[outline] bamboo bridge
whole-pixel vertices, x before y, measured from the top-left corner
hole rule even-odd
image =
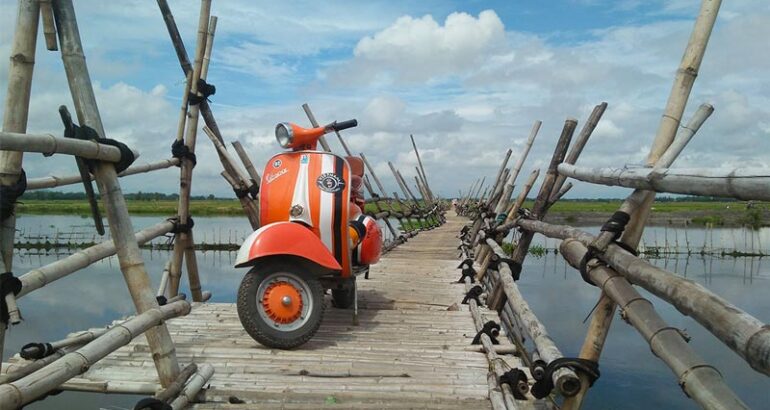
[[[399,192],[388,193],[364,154],[369,211],[389,234],[382,261],[373,267],[368,280],[361,280],[358,316],[349,310],[330,308],[318,334],[299,350],[276,350],[260,346],[243,331],[233,304],[207,302],[211,295],[201,287],[189,206],[199,117],[206,123],[202,128],[216,149],[223,177],[232,187],[251,227],[259,228],[259,175],[240,142],[231,143],[236,155],[230,153],[207,100],[215,89],[205,82],[218,19],[210,14],[211,0],[202,0],[195,54],[191,63],[167,2],[157,0],[186,81],[171,158],[156,163],[132,164],[138,152],[106,137],[83,54],[72,0],[20,0],[0,144],[0,184],[3,190],[0,247],[4,272],[0,277],[0,355],[7,326],[23,326],[20,301],[27,294],[116,254],[137,315],[97,328],[72,333],[57,341],[33,341],[2,365],[0,373],[0,409],[16,409],[62,390],[145,395],[135,408],[293,408],[578,409],[600,374],[599,359],[615,312],[637,330],[688,396],[703,408],[732,409],[748,407],[728,387],[718,370],[692,350],[685,332],[667,324],[636,288],[643,288],[702,325],[763,377],[770,375],[770,326],[696,283],[651,265],[635,254],[656,191],[760,200],[770,200],[770,175],[763,169],[710,170],[669,168],[715,108],[703,103],[684,127],[680,122],[721,2],[704,0],[644,169],[588,169],[575,164],[608,105],[597,104],[574,140],[578,120],[567,118],[531,209],[522,208],[541,171],[533,170],[514,197],[516,181],[541,125],[536,120],[514,166],[507,167],[514,150],[508,150],[491,183],[483,190],[485,178],[478,180],[450,204],[432,191],[415,142],[411,140],[418,164],[413,185],[388,161]],[[88,195],[97,232],[105,232],[91,181],[96,180],[112,238],[57,261],[15,276],[12,269],[15,228],[14,205],[26,190],[82,183]],[[578,357],[565,357],[516,284],[535,233],[562,240],[559,252],[600,295]],[[60,108],[66,138],[27,133],[27,117],[39,20],[48,50],[60,49],[78,120]],[[591,183],[622,186],[635,189],[596,235],[543,221],[550,207],[571,189],[568,177]],[[180,166],[179,214],[135,233],[118,178]],[[27,178],[20,165],[24,151],[75,156],[79,174]],[[139,246],[167,234],[174,234],[174,248],[156,290],[152,286]],[[179,290],[186,271],[191,301]],[[510,254],[501,245],[511,234],[516,241]],[[319,125],[307,103],[303,108],[312,126]],[[339,132],[337,136],[347,156],[352,154]]]

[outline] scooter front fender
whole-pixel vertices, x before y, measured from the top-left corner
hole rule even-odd
[[[328,269],[338,271],[342,270],[340,265],[318,237],[309,229],[298,223],[292,222],[276,222],[263,226],[249,235],[239,249],[235,263],[236,268],[252,266],[260,259],[268,256],[289,255],[299,257],[310,261]]]

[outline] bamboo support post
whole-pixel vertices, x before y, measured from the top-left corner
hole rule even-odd
[[[258,229],[260,224],[259,218],[258,201],[252,200],[246,196],[243,196],[238,198],[242,206],[252,228],[254,230]],[[233,189],[242,189],[240,183],[226,171],[223,171],[219,174],[230,184]]]
[[[547,363],[564,356],[550,337],[546,329],[533,312],[519,290],[513,279],[513,275],[508,264],[501,261],[499,265],[499,276],[500,282],[497,286],[504,291],[507,301],[505,302],[510,306],[515,314],[526,327],[528,333],[542,359]],[[563,367],[553,372],[553,379],[554,385],[562,395],[567,397],[575,395],[580,390],[580,380],[573,370]],[[506,256],[498,244],[489,237],[485,243],[500,257]]]
[[[535,121],[522,151],[520,154],[505,183],[502,195],[495,208],[495,213],[499,214],[504,212],[508,209],[508,205],[515,186],[515,182],[528,155],[541,126],[542,122],[538,120]]]
[[[505,225],[512,223],[518,216],[518,211],[522,208],[523,204],[526,199],[539,176],[540,172],[540,169],[534,169],[530,174],[522,189],[517,198],[511,206],[506,213]]]
[[[196,54],[192,73],[190,87],[188,92],[192,95],[198,95],[198,79],[205,80],[207,74],[208,66],[204,63],[208,61],[206,54],[211,52],[211,44],[206,43],[209,36],[213,40],[213,33],[210,29],[210,18],[215,28],[217,19],[210,17],[211,0],[202,0],[200,11],[197,36]],[[193,165],[189,158],[185,158],[181,161],[180,182],[180,190],[178,210],[178,222],[185,225],[190,218],[189,210]],[[182,265],[190,237],[187,232],[179,232],[174,243],[173,259],[169,285],[169,295],[174,296],[178,293],[181,275]],[[201,103],[188,107],[184,144],[192,154],[195,150],[199,115]],[[197,270],[190,272],[190,268],[196,266],[196,262],[187,261],[187,269],[188,279],[192,282],[199,282]],[[193,293],[193,301],[200,301],[201,295],[199,291]],[[193,252],[191,257],[195,258]]]
[[[624,317],[644,338],[649,344],[653,353],[658,357],[673,371],[685,393],[704,408],[711,409],[737,409],[748,408],[732,391],[724,382],[718,370],[703,361],[690,347],[679,329],[670,326],[657,314],[651,302],[644,298],[620,275],[612,269],[601,265],[595,265],[588,272],[591,279],[610,298],[622,309]],[[567,239],[562,242],[560,249],[562,254],[572,266],[578,268],[583,257],[588,249],[584,244],[576,240]]]
[[[577,120],[570,118],[565,121],[562,132],[559,138],[552,156],[550,164],[541,186],[540,190],[533,206],[532,213],[538,220],[542,220],[547,212],[549,199],[558,175],[556,168],[564,159],[573,134],[577,125]],[[528,253],[531,242],[534,236],[534,232],[526,231],[521,234],[511,257],[511,259],[521,266]],[[505,298],[501,288],[493,291],[489,306],[496,310],[500,309]],[[520,272],[516,272],[514,279],[518,278]]]
[[[163,326],[164,321],[174,317],[185,315],[190,312],[190,304],[184,301],[181,301],[158,307],[151,308],[124,322],[115,326],[103,335],[75,351],[67,354],[49,365],[9,384],[0,385],[0,409],[16,409],[46,394],[71,378],[85,371],[92,365],[120,347],[125,345],[139,335],[149,331],[154,327]],[[60,41],[64,50],[66,42]]]
[[[140,249],[136,241],[131,221],[113,163],[98,162],[94,173],[105,207],[110,229],[122,271],[138,313],[141,314],[158,306],[154,293],[150,287],[150,280],[145,269]],[[84,56],[73,5],[71,0],[55,0],[53,5],[63,62],[80,124],[89,126],[96,130],[99,136],[104,137],[105,133],[99,113]],[[162,386],[171,383],[179,371],[173,344],[165,324],[146,331],[146,335]]]
[[[60,177],[54,175],[38,178],[31,178],[27,180],[27,190],[45,189],[74,184],[82,182],[80,174]],[[134,164],[117,175],[122,177],[169,168],[180,163],[178,158],[173,158],[151,163]],[[90,179],[93,180],[93,175]]]
[[[76,346],[80,346],[90,342],[106,333],[111,328],[100,328],[102,329],[97,329],[80,332],[63,339],[48,343],[51,349],[57,350],[62,348]],[[35,357],[43,353],[38,343],[23,347],[19,355],[24,358]]]
[[[412,134],[410,134],[410,139],[412,143],[413,148],[418,161],[419,169],[418,173],[420,176],[426,189],[428,195],[428,199],[432,202],[436,201],[435,200],[431,189],[429,186],[421,158],[415,142],[414,138]]]
[[[570,149],[563,162],[567,164],[575,164],[602,116],[608,105],[605,101],[600,104],[595,106],[577,137],[571,145]],[[566,176],[559,174],[557,177],[552,190],[552,197],[548,199],[551,204],[557,202],[558,199],[556,197],[564,184],[566,180]]]
[[[36,0],[19,0],[18,13],[10,53],[10,64],[8,75],[7,92],[5,98],[2,132],[26,133],[30,98],[40,11],[40,3]],[[4,272],[13,272],[13,252],[16,227],[15,216],[12,212],[8,217],[0,221],[0,255],[2,259]],[[12,185],[17,183],[21,176],[22,168],[22,153],[15,151],[0,151],[0,185]],[[4,340],[6,324],[0,322],[0,358],[3,354]],[[13,294],[9,294],[5,299],[9,307],[14,307],[15,301]],[[11,321],[19,319],[13,317]]]
[[[383,198],[387,197],[387,194],[381,182],[377,176],[373,168],[363,153],[359,153],[359,155],[362,159],[371,176],[379,190],[379,191]],[[399,222],[403,227],[403,222],[401,217],[397,217]],[[386,202],[391,210],[392,212],[394,209],[391,204]]]
[[[260,176],[246,152],[242,145],[239,141],[235,141],[231,143],[231,144],[235,150],[246,170],[251,179],[259,186],[260,182]]]
[[[117,250],[115,244],[111,239],[79,251],[69,256],[28,272],[19,277],[22,283],[22,289],[17,297],[21,297],[33,291],[90,265],[99,260],[116,254]],[[132,238],[139,245],[170,232],[174,226],[173,222],[165,221],[137,232]]]
[[[315,118],[307,103],[304,103],[302,107],[313,127],[319,127],[319,124]],[[324,136],[321,136],[318,140],[322,147],[324,151],[328,152],[332,152],[332,151],[326,140]]]
[[[170,272],[171,266],[171,262],[169,259],[164,266],[159,284],[158,291],[156,292],[156,296],[159,297],[165,296],[169,279]]]
[[[43,32],[47,50],[52,51],[57,51],[58,47],[55,28],[53,12],[51,4],[51,0],[39,0],[40,6],[41,19],[43,24]]]
[[[201,390],[208,382],[213,375],[215,369],[209,364],[201,364],[197,372],[191,376],[188,382],[184,387],[177,398],[171,403],[172,410],[180,410],[186,408],[190,402],[194,402],[198,394]]]
[[[167,403],[178,397],[187,382],[198,370],[198,366],[194,363],[190,363],[181,370],[177,379],[165,389],[155,394],[154,398]],[[141,410],[145,409],[137,409]]]
[[[224,145],[216,137],[213,133],[210,128],[204,125],[203,129],[205,133],[209,138],[211,140],[223,161],[223,166],[225,161],[232,171],[233,172],[227,172],[238,181],[239,188],[247,190],[251,188],[256,182],[252,182],[252,178],[238,166],[233,157],[229,153]]]

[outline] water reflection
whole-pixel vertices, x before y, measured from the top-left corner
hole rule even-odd
[[[118,267],[117,259],[112,257],[34,292],[19,301],[25,321],[8,332],[5,345],[5,359],[30,341],[46,341],[60,338],[72,331],[105,325],[115,319],[133,313],[133,305]],[[648,346],[632,327],[617,318],[612,327],[601,361],[602,378],[594,385],[585,408],[610,409],[687,409],[698,407],[684,396],[673,375],[650,351]],[[578,273],[566,265],[561,256],[550,251],[540,257],[528,256],[519,285],[534,311],[546,325],[551,335],[566,355],[577,355],[588,325],[582,322],[597,300],[600,291],[583,283]],[[674,271],[705,286],[765,322],[770,322],[770,264],[767,257],[732,257],[693,253],[668,253],[650,260],[655,265]],[[764,408],[770,397],[767,378],[757,373],[695,322],[641,289],[642,294],[652,300],[661,316],[671,325],[684,329],[692,336],[691,344],[701,356],[720,370],[730,386],[751,408]],[[768,251],[770,229],[755,231],[753,241],[750,233],[737,229],[688,229],[686,233],[668,228],[650,228],[645,235],[646,246],[675,245],[698,244],[698,248],[721,249],[730,247]],[[204,289],[212,291],[214,302],[233,302],[243,272],[232,268],[235,252],[196,252]],[[32,409],[50,409],[69,408],[76,402],[80,408],[132,408],[136,397],[65,393],[28,407]],[[203,241],[240,240],[250,232],[242,217],[196,218],[196,237]],[[24,216],[19,219],[20,232],[46,235],[58,229],[60,235],[79,226],[91,227],[79,217],[55,216]],[[19,274],[69,255],[68,250],[50,252],[30,251],[17,252],[13,270]],[[169,251],[143,250],[146,267],[156,287]],[[134,227],[139,229],[158,223],[158,217],[136,217]],[[558,241],[537,236],[535,243],[545,249],[557,249]],[[583,229],[597,233],[597,226]]]

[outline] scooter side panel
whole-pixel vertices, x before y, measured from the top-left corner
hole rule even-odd
[[[235,267],[242,267],[252,265],[254,260],[268,256],[281,255],[293,255],[307,259],[331,270],[341,270],[341,267],[325,246],[317,240],[313,232],[298,224],[289,222],[277,222],[263,226],[247,237],[238,252],[235,263]]]
[[[351,253],[347,227],[350,208],[350,167],[342,157],[329,153],[314,151],[285,152],[274,156],[268,163],[263,173],[260,197],[261,212],[260,217],[262,226],[274,222],[290,221],[303,223],[319,238],[342,267],[342,276],[346,277],[351,275]]]

